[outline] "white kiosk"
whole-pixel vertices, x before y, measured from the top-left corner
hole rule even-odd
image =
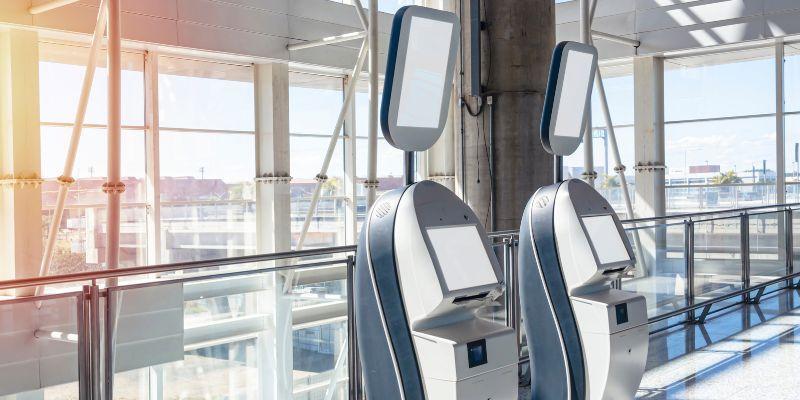
[[[515,332],[504,325],[479,318],[475,312],[495,300],[504,290],[501,270],[481,224],[472,210],[448,189],[432,181],[422,181],[385,193],[373,205],[362,228],[357,253],[354,293],[359,357],[362,364],[367,399],[508,400],[517,398],[518,347]],[[459,35],[459,23],[455,14],[414,6],[401,8],[394,18],[381,112],[382,130],[389,143],[408,152],[428,149],[438,138],[444,126],[450,99],[452,75]],[[413,170],[406,179],[413,181]]]
[[[532,399],[541,400],[587,399],[592,400],[622,400],[634,398],[644,372],[648,347],[647,311],[644,296],[610,288],[610,283],[635,266],[634,256],[628,239],[615,212],[608,202],[587,183],[576,179],[562,181],[557,169],[556,184],[538,189],[527,205],[521,223],[519,252],[520,298],[532,364]],[[587,122],[585,111],[589,104],[597,56],[594,47],[566,41],[558,45],[553,57],[542,125],[542,137],[545,148],[557,157],[556,168],[561,169],[559,158],[572,152],[577,148]]]

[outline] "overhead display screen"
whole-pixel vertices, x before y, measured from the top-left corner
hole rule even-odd
[[[498,281],[488,255],[485,249],[483,240],[475,224],[457,226],[428,228],[427,232],[435,255],[438,261],[447,288],[451,291],[497,283]]]
[[[611,215],[601,215],[601,216],[582,217],[589,239],[593,245],[600,264],[607,264],[631,260],[627,250],[620,233]]]
[[[448,68],[448,58],[450,53],[453,30],[453,24],[447,22],[415,16],[411,18],[407,50],[403,72],[403,81],[400,94],[396,125],[406,127],[429,128],[437,128],[440,122],[442,98],[444,94]]]
[[[593,82],[592,77],[594,58],[593,54],[576,51],[567,51],[565,70],[563,74],[562,85],[554,119],[554,135],[557,136],[577,138],[581,135],[585,114],[587,92],[591,91],[590,86]]]

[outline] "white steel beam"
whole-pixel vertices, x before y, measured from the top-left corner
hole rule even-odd
[[[330,139],[320,172],[316,178],[317,182],[311,200],[295,250],[302,250],[309,229],[311,221],[316,210],[321,192],[322,186],[327,180],[327,172],[347,114],[349,105],[353,102],[356,86],[366,58],[368,41],[364,41],[354,68],[351,75],[353,77],[348,84],[345,91],[344,101],[340,110],[339,115]]]
[[[36,6],[32,6],[27,10],[30,14],[34,15],[42,13],[58,8],[71,4],[78,2],[80,0],[53,0]]]
[[[302,43],[291,44],[287,45],[287,50],[293,51],[318,47],[324,46],[332,44],[345,42],[366,38],[366,31],[358,31],[339,35],[326,37],[321,39]]]
[[[784,66],[785,60],[784,42],[782,38],[777,38],[775,44],[775,67],[776,79],[775,96],[776,111],[775,115],[776,133],[776,203],[781,204],[786,203],[786,174],[785,141],[785,103],[784,99],[785,93],[785,70]]]
[[[593,150],[592,120],[591,109],[586,111],[588,121],[584,133],[583,146],[584,170],[583,177],[586,182],[592,186],[595,186],[596,174],[594,169]],[[579,0],[580,17],[579,22],[579,26],[580,42],[587,44],[592,44],[591,40],[590,0]]]
[[[107,181],[102,190],[107,193],[108,199],[107,216],[106,265],[107,269],[115,269],[119,267],[120,213],[120,198],[125,189],[124,185],[121,181],[121,97],[122,62],[121,51],[121,0],[108,0],[108,43],[107,48],[108,84],[108,132],[107,137],[108,159],[108,172]],[[116,280],[111,278],[110,284],[115,284]]]
[[[62,175],[58,177],[59,190],[50,228],[48,234],[43,256],[40,265],[39,277],[48,275],[57,237],[58,230],[63,214],[67,194],[69,187],[74,181],[72,174],[84,123],[89,98],[96,69],[97,59],[102,43],[107,21],[107,0],[102,0],[98,11],[97,22],[93,34],[86,70],[84,76],[76,113]],[[38,287],[37,293],[41,292],[42,288]]]
[[[611,34],[603,32],[592,30],[591,33],[592,37],[595,38],[609,41],[618,43],[632,46],[638,48],[642,43],[638,40],[632,39],[621,36]]]

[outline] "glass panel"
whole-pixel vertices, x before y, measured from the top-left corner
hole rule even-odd
[[[673,311],[686,305],[685,297],[687,281],[684,245],[685,237],[683,224],[671,225],[646,226],[634,228],[628,224],[626,232],[636,255],[636,269],[631,276],[623,279],[622,289],[644,295],[647,300],[648,312],[648,318]]]
[[[335,261],[330,265],[315,269],[296,270],[291,273],[291,282],[285,282],[285,274],[263,273],[197,280],[181,284],[165,280],[156,286],[126,289],[112,293],[110,305],[116,310],[115,365],[114,398],[204,398],[263,399],[281,391],[271,383],[286,379],[294,399],[322,399],[330,389],[335,400],[346,400],[348,375],[347,362],[347,290],[345,265]],[[160,327],[157,331],[136,329],[143,324]],[[238,270],[257,266],[251,263],[231,267]],[[169,274],[155,279],[186,276],[182,274]],[[291,362],[288,370],[281,362]],[[157,378],[163,385],[154,385]],[[292,326],[284,326],[282,320]]]
[[[40,329],[64,334],[77,336],[77,292],[74,296],[52,299],[39,302],[33,299],[11,304],[0,301],[0,334],[5,342],[4,350],[0,356],[0,400],[40,399],[45,400],[79,399],[78,375],[78,342],[71,343],[46,339],[47,333],[40,332],[40,339],[33,337],[34,330]]]
[[[89,54],[89,49],[80,45],[52,44],[42,42],[39,47],[40,55],[39,71],[40,109],[40,120],[44,122],[70,124],[74,122]],[[144,123],[144,90],[143,71],[144,59],[142,53],[122,53],[122,125],[143,127]],[[97,58],[98,64],[94,77],[85,120],[86,124],[105,124],[107,120],[108,102],[106,58],[106,52],[102,50]],[[66,147],[59,149],[64,152]]]
[[[69,188],[64,214],[61,220],[50,274],[60,274],[102,269],[105,263],[106,251],[106,213],[107,195],[101,191],[106,179],[107,159],[106,129],[84,128],[73,172],[76,182]],[[121,199],[122,203],[120,238],[120,266],[126,267],[146,264],[146,214],[144,202],[146,197],[144,132],[124,130],[122,134],[122,154],[121,167],[122,181],[127,187]],[[42,173],[45,181],[42,187],[43,234],[46,241],[60,186],[55,178],[63,173],[63,165],[71,133],[71,127],[57,127],[45,126],[41,128],[42,156]]]
[[[750,251],[750,283],[754,285],[786,275],[786,263],[784,239],[784,214],[780,212],[750,215],[749,229]]]
[[[670,121],[744,115],[775,113],[775,79],[774,48],[768,47],[759,49],[682,58],[669,59],[665,61],[664,86],[665,120]]]
[[[695,284],[696,302],[707,300],[742,288],[741,233],[741,225],[739,217],[725,219],[697,222],[695,226]],[[732,303],[741,299],[732,299]]]
[[[253,134],[177,132],[162,130],[160,134],[161,170],[161,182],[162,262],[175,262],[246,255],[255,253],[255,191],[253,180],[255,173],[255,139]]]
[[[784,117],[785,123],[785,152],[786,194],[786,201],[789,203],[795,203],[800,202],[800,115],[788,115]]]
[[[800,45],[796,44],[785,44],[784,82],[785,112],[791,112],[800,111]]]
[[[253,67],[175,58],[161,56],[159,60],[159,118],[161,127],[207,129],[237,131],[254,131],[255,121]]]
[[[700,210],[757,206],[775,203],[775,120],[771,117],[747,118],[719,121],[666,124],[666,163],[667,207],[672,212],[691,212]]]

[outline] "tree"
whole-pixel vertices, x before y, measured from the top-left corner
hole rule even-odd
[[[737,184],[742,183],[742,179],[738,176],[736,172],[731,170],[731,171],[726,172],[712,178],[711,183],[716,185]]]
[[[617,188],[621,186],[619,181],[619,177],[618,176],[610,175],[605,175],[605,179],[601,185],[601,187],[606,189],[611,188]]]

